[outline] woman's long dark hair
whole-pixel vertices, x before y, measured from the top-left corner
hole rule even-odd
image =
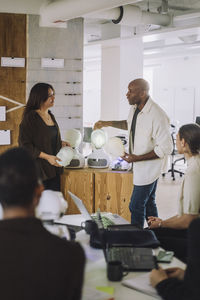
[[[193,155],[200,154],[200,126],[197,124],[193,124],[187,124],[180,127],[179,132],[180,140],[183,139],[184,139],[186,143],[187,143],[189,147],[191,152]]]
[[[45,83],[36,83],[32,88],[29,95],[28,101],[25,108],[23,116],[27,115],[30,111],[40,109],[41,105],[48,99],[49,91],[49,89],[52,89],[54,92],[54,88],[49,84]]]

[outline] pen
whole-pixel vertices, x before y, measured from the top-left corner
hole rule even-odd
[[[97,219],[100,220],[101,220],[100,209],[98,207],[97,212]]]
[[[159,266],[157,262],[157,258],[158,257],[154,256],[155,269],[157,269],[158,271],[159,267]]]

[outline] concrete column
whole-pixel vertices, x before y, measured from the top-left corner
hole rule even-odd
[[[101,85],[101,120],[120,120],[127,119],[128,114],[129,110],[129,106],[128,102],[126,98],[127,88],[129,82],[137,78],[141,78],[143,74],[143,50],[142,37],[133,37],[135,38],[122,39],[118,41],[115,45],[106,43],[106,45],[102,46],[102,66],[101,70],[102,74]]]

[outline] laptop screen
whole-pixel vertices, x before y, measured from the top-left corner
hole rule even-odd
[[[86,220],[92,220],[91,216],[83,203],[82,200],[72,193],[73,192],[68,191],[68,193],[71,197],[74,202],[80,211],[83,216]]]

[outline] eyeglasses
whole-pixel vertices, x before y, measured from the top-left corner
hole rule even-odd
[[[48,98],[51,98],[55,96],[55,93],[50,94],[52,95],[48,95]]]

